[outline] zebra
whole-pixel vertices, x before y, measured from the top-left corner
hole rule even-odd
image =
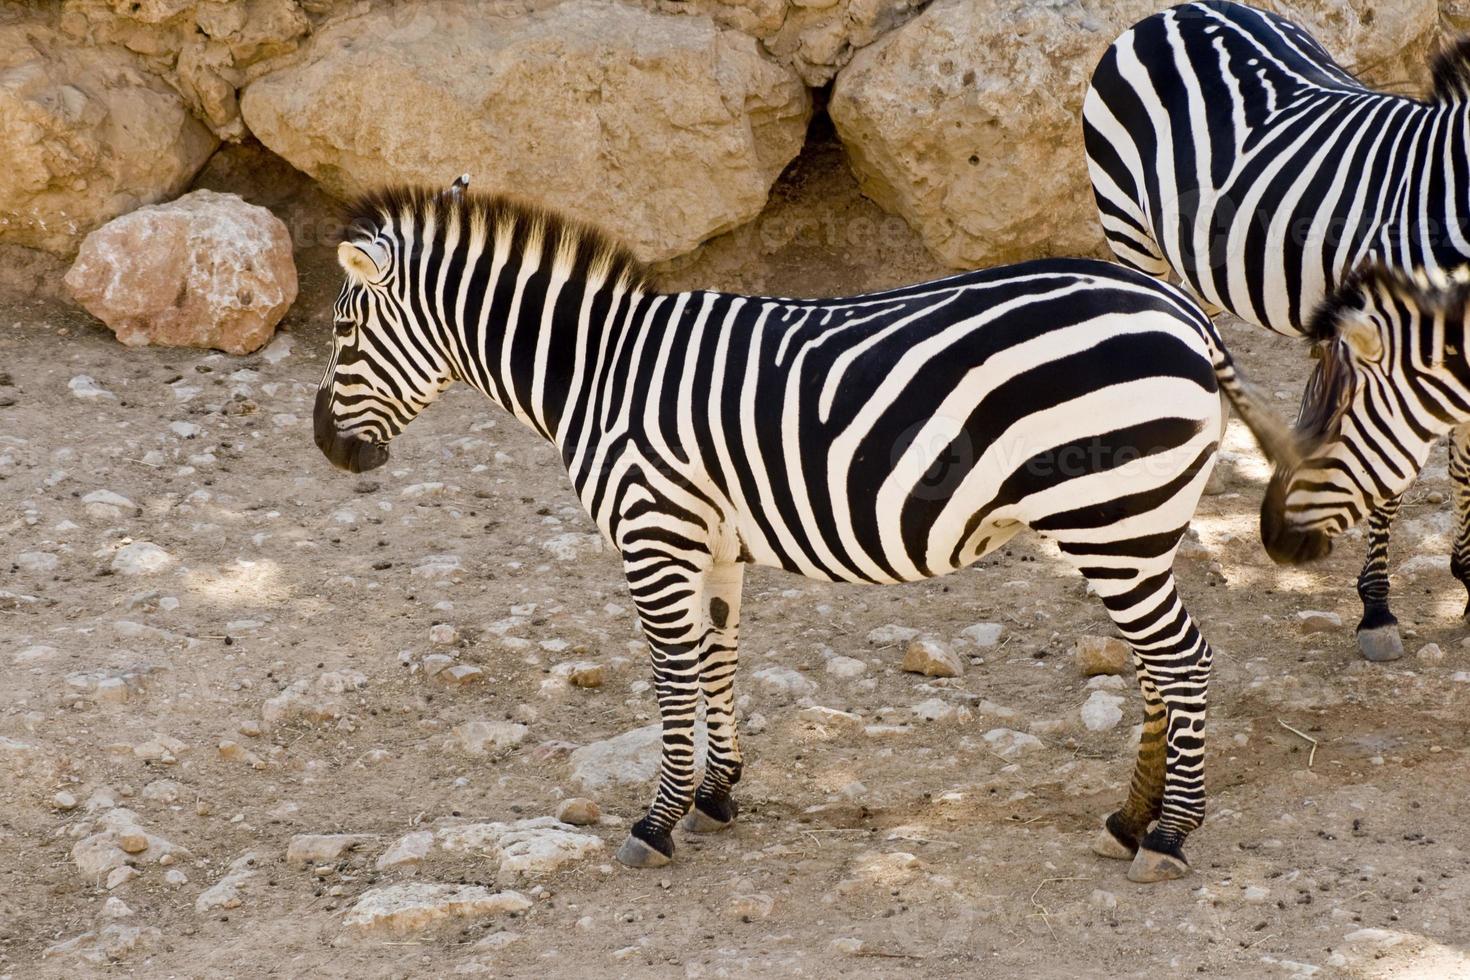
[[[368,194],[353,205],[338,256],[346,277],[334,308],[335,341],[314,406],[315,442],[334,465],[357,473],[385,463],[390,441],[454,381],[465,381],[555,445],[583,507],[618,554],[650,654],[663,733],[656,798],[617,852],[626,866],[660,867],[674,855],[673,829],[705,834],[729,826],[737,811],[731,792],[743,773],[733,694],[743,568],[755,563],[826,581],[887,584],[943,575],[973,563],[1027,526],[1051,539],[1089,582],[1130,646],[1146,707],[1143,735],[1127,803],[1107,818],[1095,850],[1131,862],[1129,877],[1152,882],[1187,872],[1182,843],[1203,817],[1204,706],[1212,652],[1177,596],[1171,561],[1213,465],[1228,398],[1266,446],[1289,452],[1288,432],[1245,386],[1211,323],[1185,293],[1121,265],[1093,260],[1045,260],[847,298],[810,300],[742,296],[711,291],[661,292],[631,253],[594,228],[503,196],[403,187]],[[696,788],[693,727],[701,698],[709,737],[703,777]]]
[[[1226,0],[1201,0],[1154,14],[1125,33],[1107,50],[1092,78],[1083,109],[1085,150],[1103,230],[1114,253],[1122,262],[1160,278],[1176,274],[1212,316],[1222,309],[1283,335],[1308,337],[1311,312],[1352,270],[1369,261],[1432,272],[1470,261],[1470,39],[1451,46],[1433,58],[1433,95],[1426,102],[1368,89],[1344,69],[1301,27],[1276,15]],[[1369,660],[1397,660],[1404,648],[1389,602],[1388,545],[1400,497],[1385,498],[1368,516],[1367,554],[1356,586],[1365,611],[1355,631],[1359,650]],[[1459,520],[1451,571],[1467,590],[1466,617],[1470,610],[1470,427],[1451,430],[1450,450]]]
[[[1276,467],[1261,509],[1261,535],[1268,553],[1279,563],[1298,564],[1319,558],[1331,551],[1332,539],[1360,521],[1376,507],[1400,494],[1413,482],[1439,438],[1470,421],[1470,348],[1466,325],[1470,318],[1470,267],[1432,273],[1409,273],[1371,262],[1352,273],[1309,323],[1309,336],[1322,345],[1322,364],[1306,394],[1296,433],[1296,463]],[[1459,516],[1464,519],[1465,498],[1456,494]]]

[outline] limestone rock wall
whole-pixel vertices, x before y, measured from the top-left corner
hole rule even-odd
[[[393,180],[443,182],[468,169],[479,186],[510,190],[605,225],[651,260],[678,256],[762,213],[773,181],[801,148],[815,90],[831,85],[830,109],[863,192],[914,227],[933,254],[952,266],[973,266],[1035,255],[1102,251],[1081,154],[1078,113],[1090,72],[1104,47],[1135,20],[1169,4],[1152,0],[223,0],[12,0],[0,6],[0,200],[0,243],[72,255],[86,234],[114,216],[182,194],[220,143],[258,140],[337,196]],[[1412,93],[1423,89],[1429,52],[1446,35],[1470,29],[1470,0],[1257,0],[1306,26],[1343,62],[1371,83]]]

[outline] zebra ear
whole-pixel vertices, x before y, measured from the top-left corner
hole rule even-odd
[[[1339,336],[1346,344],[1356,358],[1363,361],[1374,362],[1380,359],[1383,353],[1383,344],[1377,325],[1360,311],[1353,311],[1344,315],[1339,326]]]
[[[388,267],[388,252],[377,242],[357,242],[343,241],[338,248],[338,257],[339,263],[346,274],[357,282],[366,284],[377,281],[386,274]]]

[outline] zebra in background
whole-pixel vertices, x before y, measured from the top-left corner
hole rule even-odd
[[[1095,71],[1084,105],[1085,148],[1102,224],[1112,249],[1126,264],[1161,278],[1174,272],[1213,314],[1221,309],[1282,334],[1312,336],[1307,322],[1312,310],[1353,270],[1369,260],[1404,269],[1440,270],[1470,259],[1470,40],[1452,47],[1433,60],[1433,97],[1427,102],[1369,90],[1346,71],[1302,28],[1273,14],[1226,0],[1202,0],[1149,16],[1115,41]],[[1390,495],[1368,515],[1368,551],[1357,585],[1365,611],[1356,631],[1359,648],[1369,660],[1395,660],[1404,652],[1396,620],[1389,607],[1388,533],[1401,499]],[[1470,589],[1470,427],[1451,431],[1450,456],[1458,525],[1450,568],[1457,579]]]
[[[1315,383],[1307,393],[1296,432],[1301,462],[1276,468],[1262,508],[1262,540],[1275,561],[1299,565],[1330,552],[1332,539],[1411,484],[1439,438],[1470,421],[1470,349],[1467,345],[1467,319],[1470,315],[1470,267],[1448,273],[1409,274],[1374,264],[1356,270],[1309,324],[1309,336],[1322,345],[1322,362]]]
[[[721,829],[736,816],[731,791],[742,771],[733,694],[743,567],[758,563],[829,581],[896,584],[941,575],[971,564],[1027,526],[1052,539],[1091,585],[1132,647],[1145,705],[1145,727],[1128,801],[1108,818],[1096,850],[1132,861],[1129,877],[1147,882],[1184,874],[1183,840],[1203,819],[1204,706],[1212,653],[1176,594],[1171,561],[1213,464],[1223,422],[1222,391],[1274,451],[1290,447],[1286,429],[1249,399],[1211,323],[1183,293],[1123,266],[1079,259],[1036,262],[844,299],[800,300],[658,290],[629,253],[594,230],[501,197],[395,188],[357,202],[338,256],[347,277],[335,307],[336,340],[315,404],[315,442],[332,463],[355,472],[383,464],[391,440],[456,379],[471,385],[557,446],[582,505],[618,552],[650,651],[664,733],[656,799],[617,853],[628,866],[661,866],[672,857],[674,824],[698,833]],[[703,697],[709,735],[703,780],[695,787],[694,724]]]

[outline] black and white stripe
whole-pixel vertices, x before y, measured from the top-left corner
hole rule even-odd
[[[1470,359],[1467,355],[1467,317],[1470,313],[1470,269],[1448,274],[1407,274],[1374,265],[1357,270],[1316,316],[1309,329],[1322,350],[1322,363],[1306,393],[1297,432],[1301,463],[1277,467],[1262,508],[1262,539],[1273,559],[1292,564],[1315,559],[1330,550],[1332,538],[1386,505],[1392,506],[1414,480],[1438,439],[1452,433],[1450,460],[1452,475],[1461,480],[1470,466],[1470,450],[1458,436],[1470,418]],[[1469,499],[1457,492],[1455,509],[1463,520]],[[1465,541],[1456,539],[1457,556]]]
[[[1313,310],[1353,270],[1367,263],[1435,273],[1470,261],[1470,46],[1463,43],[1435,58],[1433,97],[1426,102],[1367,89],[1302,29],[1279,16],[1225,0],[1181,4],[1142,21],[1113,43],[1094,74],[1084,107],[1085,148],[1103,226],[1113,250],[1124,262],[1155,276],[1177,275],[1212,312],[1223,309],[1281,334],[1303,335]],[[1369,518],[1369,553],[1358,582],[1365,609],[1357,634],[1364,654],[1376,660],[1402,655],[1402,644],[1388,604],[1387,550],[1395,500]],[[1457,545],[1454,562],[1470,590],[1470,546]],[[1456,542],[1470,542],[1470,523],[1462,521]]]
[[[317,402],[317,442],[334,462],[351,470],[381,464],[389,441],[454,379],[468,382],[556,445],[588,514],[618,550],[651,653],[665,734],[657,797],[619,853],[626,864],[662,864],[673,852],[672,829],[717,830],[735,815],[730,792],[742,773],[733,692],[743,567],[758,563],[825,580],[891,584],[941,575],[971,564],[1027,526],[1051,538],[1092,585],[1135,652],[1147,727],[1128,804],[1109,819],[1102,848],[1114,856],[1138,856],[1130,874],[1145,881],[1183,872],[1182,842],[1203,815],[1203,720],[1211,653],[1176,594],[1170,564],[1213,463],[1222,424],[1221,392],[1241,400],[1242,388],[1210,322],[1183,293],[1123,266],[1079,259],[1038,262],[849,298],[802,300],[657,290],[628,254],[584,228],[497,198],[396,190],[361,201],[339,255],[348,277],[337,304],[337,343]],[[702,697],[710,736],[704,777],[696,789],[693,727]],[[1240,410],[1269,438],[1271,420],[1243,401]]]

